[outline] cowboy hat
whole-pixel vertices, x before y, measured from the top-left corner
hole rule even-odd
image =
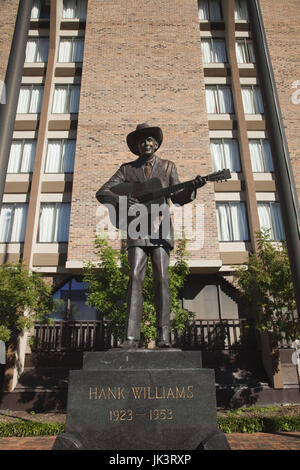
[[[158,144],[158,148],[159,148],[161,144],[163,139],[163,135],[162,130],[158,127],[152,127],[147,124],[147,123],[137,124],[136,130],[128,134],[127,139],[127,144],[131,152],[135,154],[135,155],[139,155],[138,144],[139,139],[144,136],[146,135],[152,137],[156,140]]]

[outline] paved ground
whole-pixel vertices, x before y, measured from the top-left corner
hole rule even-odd
[[[300,432],[295,433],[283,433],[269,434],[265,433],[243,434],[234,434],[226,435],[232,450],[300,450]],[[45,437],[9,438],[0,438],[0,450],[51,450],[55,437],[51,436],[52,437],[43,436]]]

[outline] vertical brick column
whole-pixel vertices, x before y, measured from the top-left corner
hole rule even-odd
[[[260,229],[255,188],[255,183],[252,170],[248,140],[247,127],[242,98],[239,71],[236,57],[235,42],[235,37],[234,0],[223,0],[222,4],[226,29],[226,41],[229,61],[231,69],[232,91],[235,110],[238,126],[238,136],[241,158],[241,162],[245,183],[246,201],[248,217],[250,236],[253,250],[257,251],[257,244],[255,234]]]
[[[177,165],[179,176],[182,181],[193,178],[198,174],[204,175],[212,171],[209,143],[209,133],[205,97],[204,76],[202,64],[197,2],[193,0],[158,0],[101,1],[101,11],[97,0],[89,0],[86,27],[84,61],[83,66],[71,213],[70,230],[67,267],[73,263],[95,258],[93,251],[94,231],[96,227],[96,212],[98,205],[94,193],[118,168],[121,164],[136,158],[127,148],[126,135],[142,122],[160,126],[164,133],[164,141],[158,153],[161,157],[174,161]],[[207,184],[198,194],[197,203],[205,203],[205,229],[203,249],[192,255],[198,259],[219,260],[217,228],[213,184]]]

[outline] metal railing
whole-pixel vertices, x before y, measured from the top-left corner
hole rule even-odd
[[[52,324],[35,323],[32,345],[32,351],[94,351],[105,350],[119,345],[118,339],[113,337],[109,321],[56,321]],[[172,333],[172,343],[176,346],[182,347],[188,349],[216,350],[231,349],[239,349],[243,348],[245,344],[245,339],[250,335],[246,328],[247,322],[245,319],[227,319],[225,320],[196,320],[192,322],[184,333]]]

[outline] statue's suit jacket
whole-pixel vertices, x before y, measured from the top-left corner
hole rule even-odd
[[[96,193],[96,197],[99,202],[105,205],[109,204],[118,208],[119,200],[119,196],[114,193],[111,189],[120,183],[145,182],[146,178],[144,168],[144,163],[139,157],[137,160],[123,164],[117,171]],[[166,187],[180,183],[175,163],[168,160],[161,159],[155,153],[153,160],[150,178],[159,178],[163,187]],[[172,223],[170,223],[170,231],[168,237],[152,240],[149,235],[147,237],[134,239],[127,237],[127,247],[138,246],[146,247],[163,246],[172,249],[174,245],[174,233]],[[183,205],[193,201],[196,196],[196,190],[193,188],[187,188],[177,192],[175,195],[171,196],[171,200],[175,204]],[[169,199],[165,200],[169,205]]]

